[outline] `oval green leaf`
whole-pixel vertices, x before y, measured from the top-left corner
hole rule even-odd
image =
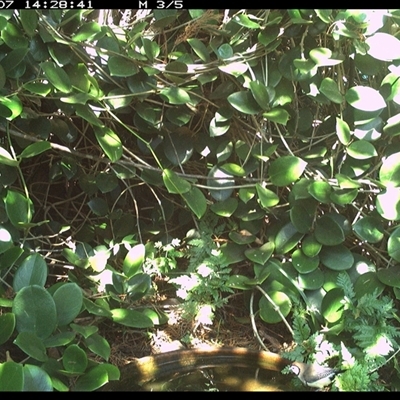
[[[47,265],[42,256],[38,253],[30,255],[24,259],[14,275],[13,286],[14,291],[17,292],[24,287],[31,285],[36,285],[44,287],[47,279],[48,274],[48,270]]]
[[[230,94],[227,99],[230,104],[237,110],[245,114],[252,115],[258,114],[262,110],[254,98],[251,92],[247,91],[241,91],[234,93]]]
[[[175,172],[169,169],[164,169],[162,175],[163,180],[166,187],[169,193],[178,194],[188,193],[191,188],[191,184],[188,181],[184,179],[179,177]]]
[[[384,227],[381,220],[372,216],[366,216],[361,218],[353,225],[353,229],[355,233],[360,239],[369,243],[378,243],[383,239],[384,235]]]
[[[388,251],[389,256],[393,258],[395,260],[399,262],[400,262],[400,227],[398,227],[390,234],[387,245]]]
[[[141,272],[141,268],[144,261],[145,255],[145,246],[142,244],[138,244],[130,248],[123,262],[123,266],[122,266],[124,274],[127,278],[130,278],[140,272]]]
[[[118,161],[121,157],[123,153],[123,148],[122,143],[118,135],[109,128],[105,126],[101,127],[93,126],[96,138],[99,144],[108,158],[113,162]]]
[[[34,333],[30,332],[20,332],[16,339],[12,342],[15,344],[24,352],[29,356],[39,361],[44,362],[48,359],[46,352],[46,348],[41,339],[37,337]]]
[[[256,186],[256,190],[258,195],[258,199],[262,207],[267,208],[273,207],[279,203],[279,196],[274,192],[264,187],[259,183],[257,183]]]
[[[295,156],[283,156],[271,162],[269,169],[269,175],[272,183],[277,186],[286,186],[294,182],[299,179],[303,172],[307,164],[307,163],[300,158]]]
[[[345,236],[343,230],[338,223],[328,216],[324,215],[318,219],[317,219],[315,228],[315,232],[314,232],[316,240],[320,243],[327,246],[334,246],[343,243],[345,239]]]
[[[377,156],[378,154],[373,144],[365,140],[357,140],[350,144],[351,145],[347,147],[347,153],[352,157],[356,159],[362,160],[371,158]]]
[[[51,335],[56,326],[56,307],[52,297],[42,286],[33,285],[22,288],[17,294],[14,300],[12,310],[16,317],[16,327],[19,332],[32,332],[41,339],[44,339]]]
[[[153,324],[152,320],[143,314],[137,311],[126,309],[119,308],[111,310],[112,316],[113,321],[122,325],[134,328],[152,328]]]
[[[79,314],[82,308],[83,302],[83,296],[81,288],[75,283],[70,282],[62,285],[55,291],[53,295],[53,299],[55,303],[57,314],[57,322],[58,326],[66,326],[76,318]]]
[[[277,323],[282,321],[282,317],[276,310],[277,307],[284,318],[289,314],[291,310],[292,304],[289,297],[284,293],[280,291],[272,291],[267,293],[272,303],[264,296],[260,299],[259,303],[260,311],[260,316],[262,320],[268,323],[272,324]]]
[[[353,107],[359,110],[370,112],[379,110],[385,108],[386,104],[384,99],[381,94],[377,90],[370,87],[364,86],[356,86],[349,89],[346,93],[346,99],[349,104]]]
[[[321,261],[326,267],[336,271],[341,271],[350,269],[353,265],[354,261],[354,256],[348,248],[343,245],[339,245],[335,246],[325,246],[320,250],[319,256]]]
[[[40,64],[40,65],[49,81],[55,88],[64,93],[68,93],[72,91],[72,85],[69,77],[67,73],[60,67],[51,61],[47,61]]]

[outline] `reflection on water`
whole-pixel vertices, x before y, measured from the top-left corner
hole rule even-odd
[[[112,390],[163,391],[292,391],[307,390],[302,386],[292,386],[293,375],[284,375],[279,372],[263,370],[256,370],[253,368],[249,368],[226,366],[219,367],[209,368],[188,373],[181,373],[152,382],[148,382],[140,386],[131,381],[129,384],[130,388],[125,387],[113,388]]]

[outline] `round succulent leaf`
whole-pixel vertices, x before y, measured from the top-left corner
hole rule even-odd
[[[298,180],[304,171],[307,163],[300,158],[295,156],[283,156],[271,162],[268,172],[272,183],[277,186],[286,186]]]
[[[233,189],[229,188],[228,190],[223,188],[228,187],[235,185],[235,182],[232,175],[228,174],[221,170],[218,166],[214,166],[210,171],[208,175],[207,185],[216,189],[210,189],[210,194],[215,200],[220,201],[225,200],[231,196]]]
[[[323,286],[324,282],[324,273],[318,268],[313,271],[309,273],[300,273],[298,277],[298,281],[299,285],[302,289],[309,290],[315,290],[319,289]]]
[[[82,373],[86,370],[88,362],[87,356],[85,351],[75,344],[72,344],[65,349],[62,359],[63,366],[65,370],[70,372],[77,373]]]
[[[187,162],[191,157],[193,153],[193,142],[184,138],[183,136],[177,133],[171,133],[163,140],[163,147],[164,153],[169,161],[175,166],[183,164]]]
[[[389,136],[396,136],[400,134],[400,113],[399,113],[387,119],[386,124],[383,129],[383,133]]]
[[[227,98],[228,102],[230,103],[232,107],[241,112],[245,114],[252,115],[258,114],[262,110],[258,104],[251,93],[252,92],[246,91],[241,91],[230,94]]]
[[[301,247],[304,254],[308,257],[312,258],[318,255],[322,247],[322,243],[318,242],[313,233],[309,235],[305,236],[303,240],[302,241]]]
[[[324,215],[317,220],[315,226],[315,230],[314,234],[317,241],[323,245],[330,246],[334,246],[343,243],[345,239],[345,235],[342,228],[337,222],[327,215]]]
[[[35,333],[39,338],[44,339],[48,337],[54,330],[56,326],[56,307],[53,298],[43,287],[36,285],[31,285],[23,288],[19,291],[14,299],[12,310],[16,317],[16,327],[18,332],[23,332],[25,331]]]
[[[337,282],[339,274],[344,272],[339,271],[329,270],[330,269],[324,271],[324,280],[323,289],[327,292],[335,288],[338,288]]]
[[[243,245],[252,243],[256,240],[256,236],[254,235],[250,232],[246,230],[241,230],[240,232],[234,231],[230,232],[229,234],[229,238],[234,242],[240,245]]]
[[[267,110],[269,107],[269,93],[266,86],[261,82],[257,80],[249,82],[249,85],[251,92],[254,98],[263,110]]]
[[[217,202],[211,205],[210,208],[214,213],[222,217],[230,217],[236,210],[238,206],[238,200],[235,198],[229,198],[225,200]]]
[[[15,316],[14,314],[9,312],[10,313],[5,313],[1,315],[0,316],[0,345],[8,341],[14,331],[15,327]]]
[[[325,66],[330,66],[339,64],[343,62],[343,57],[335,56],[329,48],[319,47],[312,49],[309,54],[310,57],[318,67]]]
[[[169,169],[164,169],[162,175],[163,180],[166,187],[169,193],[178,194],[182,194],[188,192],[191,188],[191,184],[186,180],[180,177],[173,171]]]
[[[354,201],[358,194],[358,190],[356,189],[335,189],[337,190],[333,190],[330,196],[331,200],[335,203],[342,206],[347,204],[351,204]]]
[[[245,258],[244,251],[244,247],[245,246],[234,243],[228,242],[229,243],[224,243],[220,248],[220,257],[221,255],[220,261],[221,263],[229,265],[243,261]]]
[[[300,202],[296,202],[290,210],[290,219],[293,225],[297,230],[298,232],[303,233],[307,233],[311,230],[314,219],[314,215],[310,215],[309,211],[305,205]]]
[[[248,290],[255,286],[254,280],[249,278],[249,277],[242,275],[230,275],[226,284],[227,286],[233,289],[244,290]]]
[[[365,42],[368,46],[367,54],[373,57],[378,60],[384,61],[388,61],[400,59],[400,41],[394,36],[390,34],[382,32],[377,32],[372,35],[368,37]]]
[[[294,225],[290,222],[282,227],[278,232],[275,238],[275,249],[277,254],[284,254],[288,252],[294,248],[298,243],[302,239],[303,235],[302,233],[298,232]]]
[[[377,276],[379,280],[379,281],[388,286],[400,288],[400,267],[398,266],[392,266],[392,267],[380,269],[377,272]]]
[[[331,186],[328,182],[320,181],[317,181],[313,182],[309,185],[308,190],[312,197],[314,197],[314,198],[322,203],[331,203],[331,200],[330,195],[332,191],[332,187]]]
[[[267,293],[273,303],[272,303],[264,296],[260,299],[259,303],[260,311],[260,316],[263,321],[272,324],[282,321],[282,318],[276,310],[276,308],[279,308],[280,313],[285,317],[290,313],[292,306],[290,299],[285,293],[278,291],[272,291]]]
[[[338,321],[342,317],[344,310],[344,306],[342,302],[344,295],[342,289],[338,288],[334,288],[327,293],[324,297],[322,301],[321,308],[321,312],[326,321],[330,323],[334,323]]]
[[[359,299],[366,294],[371,294],[376,290],[378,291],[377,295],[379,296],[384,290],[385,286],[379,279],[376,272],[371,271],[366,273],[359,276],[354,285],[354,290],[357,299]]]
[[[222,165],[220,165],[220,169],[227,173],[227,174],[236,176],[241,177],[245,176],[246,174],[245,169],[239,165],[234,163],[226,163]]]
[[[196,217],[200,219],[205,213],[207,209],[207,201],[204,195],[200,189],[196,187],[192,187],[188,192],[184,193],[182,193],[182,197],[183,197],[186,203],[196,216]]]
[[[353,229],[358,238],[369,243],[378,243],[383,239],[384,235],[384,228],[383,224],[381,220],[375,217],[367,215],[367,216],[361,218],[353,225]]]
[[[258,195],[258,199],[262,207],[267,208],[273,207],[279,203],[279,196],[274,192],[262,186],[261,184],[257,183],[256,186],[256,190]]]
[[[128,327],[137,328],[151,328],[154,326],[152,320],[145,315],[138,311],[133,310],[129,309],[116,308],[116,309],[111,310],[112,316],[113,321],[120,324]]]
[[[56,307],[57,317],[57,326],[66,326],[76,318],[79,314],[82,308],[83,302],[83,296],[81,288],[75,283],[69,282],[59,287],[54,293],[53,298]]]
[[[290,115],[286,109],[279,107],[277,107],[263,113],[263,117],[270,121],[278,123],[284,125],[286,125],[290,117]]]
[[[319,258],[318,256],[310,257],[306,256],[301,249],[297,249],[293,252],[292,257],[292,263],[294,267],[299,273],[303,274],[307,274],[317,269],[319,264]]]
[[[398,227],[390,234],[387,245],[388,251],[389,256],[395,260],[399,262],[400,262],[400,227]]]
[[[269,259],[272,255],[275,248],[274,243],[270,242],[267,242],[258,248],[246,249],[244,253],[247,258],[251,261],[258,264],[264,265]]]
[[[381,216],[387,220],[392,220],[396,221],[400,220],[400,187],[395,187],[387,186],[386,190],[377,195],[376,200],[376,208],[378,212]]]
[[[14,275],[13,286],[14,291],[17,292],[24,287],[31,285],[36,285],[44,287],[48,274],[48,270],[47,265],[43,258],[40,254],[36,253],[31,255],[24,259],[24,260],[18,268]]]
[[[364,86],[354,86],[347,91],[345,96],[348,103],[353,107],[359,110],[370,112],[380,110],[385,108],[386,104],[384,99],[381,94],[377,90],[370,87]]]
[[[339,90],[337,83],[332,79],[330,78],[324,78],[321,83],[319,90],[322,94],[323,94],[330,100],[335,103],[339,104],[343,101],[343,97]]]
[[[350,144],[347,148],[347,153],[352,157],[356,159],[361,159],[359,160],[368,159],[377,156],[378,154],[373,144],[365,140],[357,140]]]
[[[338,271],[347,270],[351,268],[354,263],[354,259],[353,255],[349,249],[343,245],[337,245],[335,246],[323,246],[319,254],[320,260],[327,268]]]
[[[379,179],[382,184],[386,186],[396,187],[400,186],[400,152],[396,152],[387,157],[383,159],[381,167],[379,171]]]

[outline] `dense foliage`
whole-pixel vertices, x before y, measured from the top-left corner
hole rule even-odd
[[[109,363],[110,345],[99,333],[98,321],[104,319],[133,328],[148,329],[165,322],[167,316],[140,301],[158,292],[154,277],[168,279],[184,302],[186,315],[200,324],[212,324],[215,310],[224,305],[229,294],[242,289],[260,294],[254,311],[268,324],[285,321],[299,346],[288,356],[299,361],[337,357],[346,372],[336,379],[335,388],[342,390],[382,389],[378,370],[387,363],[393,366],[391,380],[396,385],[398,370],[395,351],[398,347],[397,309],[400,296],[400,182],[400,69],[399,10],[291,10],[0,10],[0,182],[1,186],[0,219],[0,343],[12,341],[29,357],[24,364],[9,360],[0,364],[0,389],[29,390],[93,390],[120,376],[117,368]],[[90,325],[80,322],[85,315],[95,317]],[[48,355],[55,348],[57,357]]]

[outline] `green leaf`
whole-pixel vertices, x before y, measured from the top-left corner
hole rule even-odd
[[[369,48],[367,51],[368,54],[376,59],[383,61],[388,61],[400,59],[400,42],[394,35],[382,32],[376,32],[376,33],[368,37],[365,42]]]
[[[210,206],[210,209],[216,214],[222,217],[230,217],[236,210],[238,206],[238,200],[235,198],[227,198],[226,200],[215,203]]]
[[[16,191],[8,189],[5,199],[5,207],[8,217],[10,221],[14,226],[19,227],[30,223],[33,215],[33,205],[30,199],[28,199],[22,194]]]
[[[14,291],[17,292],[24,287],[32,285],[36,285],[44,287],[47,279],[48,273],[48,269],[46,263],[43,258],[40,254],[36,253],[31,255],[24,259],[22,263],[18,268],[14,275],[13,286]]]
[[[383,268],[378,270],[377,273],[378,279],[384,284],[391,287],[395,287],[400,288],[400,270],[399,266],[391,266],[393,267]]]
[[[188,181],[184,179],[179,177],[175,172],[169,169],[164,169],[162,175],[163,180],[166,187],[169,193],[178,194],[188,193],[191,188],[191,184]]]
[[[176,105],[190,103],[190,98],[187,92],[183,89],[178,87],[173,86],[171,87],[165,88],[160,91],[160,95],[168,102],[171,104],[178,104]]]
[[[252,234],[249,231],[245,230],[239,231],[241,232],[233,231],[229,232],[229,238],[235,243],[240,245],[253,243],[256,240],[256,236]],[[237,199],[233,199],[231,200],[235,200]],[[219,204],[221,203],[216,203]]]
[[[390,257],[399,262],[400,262],[400,228],[396,228],[390,235],[387,245],[388,249],[388,253]]]
[[[385,108],[386,106],[385,100],[379,92],[379,91],[367,86],[356,86],[351,88],[347,91],[345,96],[348,103],[353,107],[359,110],[370,112],[376,111]]]
[[[297,231],[297,230],[291,222],[289,222],[282,227],[278,232],[275,238],[275,248],[276,254],[284,254],[288,252],[296,246],[303,236],[303,234]]]
[[[346,146],[350,143],[351,137],[349,125],[347,125],[347,122],[342,120],[342,119],[336,117],[336,133],[340,142],[341,143]]]
[[[214,187],[216,189],[210,189],[210,194],[215,200],[219,201],[223,201],[229,198],[233,192],[233,188],[225,188],[235,185],[235,181],[232,175],[228,174],[223,171],[216,165],[212,167],[208,175],[207,185],[210,187]]]
[[[87,204],[92,212],[96,215],[102,217],[106,216],[109,212],[108,206],[106,201],[100,197],[96,197],[96,198],[91,199]]]
[[[101,317],[111,318],[112,317],[112,313],[107,309],[97,304],[92,302],[89,300],[85,298],[83,298],[83,303],[88,313]]]
[[[290,117],[290,114],[285,109],[277,107],[267,112],[263,113],[264,118],[273,122],[279,123],[285,125],[286,125]]]
[[[344,296],[342,289],[338,288],[334,288],[327,293],[324,297],[322,301],[321,308],[321,312],[326,321],[330,323],[334,323],[338,321],[342,317],[344,310],[344,306],[342,301]]]
[[[382,293],[385,287],[379,279],[376,272],[370,271],[363,274],[359,276],[354,285],[354,289],[357,299],[359,299],[366,294],[372,293],[376,290],[378,290],[378,295]]]
[[[269,173],[271,181],[274,185],[279,186],[286,186],[300,178],[307,164],[307,163],[300,158],[295,156],[283,156],[271,162],[269,169]]]
[[[358,189],[336,189],[331,193],[330,197],[332,201],[333,202],[339,205],[343,205],[350,204],[354,201],[358,194]]]
[[[34,333],[30,332],[20,332],[16,339],[12,342],[15,344],[24,352],[29,356],[39,361],[43,362],[48,359],[46,352],[46,348],[41,339],[37,337]]]
[[[110,76],[126,77],[134,75],[138,73],[138,68],[133,61],[120,56],[111,56],[108,61],[108,66],[110,70]]]
[[[274,251],[275,247],[274,243],[270,242],[267,242],[258,248],[246,249],[244,253],[247,258],[251,261],[258,264],[264,265],[272,255]]]
[[[318,255],[322,247],[321,243],[318,242],[313,234],[310,234],[305,237],[302,242],[302,250],[307,257],[314,257]]]
[[[264,84],[257,80],[253,81],[252,80],[249,84],[251,92],[254,98],[257,102],[260,107],[264,110],[267,110],[269,107],[269,93],[266,86]]]
[[[56,307],[52,297],[42,286],[32,285],[23,288],[19,291],[14,299],[12,310],[16,317],[16,327],[19,332],[31,332],[37,335],[40,339],[44,339],[51,335],[56,326]]]
[[[319,254],[321,262],[328,268],[337,271],[347,270],[351,268],[354,262],[354,258],[351,252],[348,248],[341,244],[334,246],[323,246]]]
[[[333,246],[338,245],[344,242],[345,236],[343,230],[335,220],[328,216],[324,215],[318,219],[317,219],[314,233],[315,237],[318,241],[320,243],[327,246]]]
[[[383,128],[383,132],[387,135],[392,136],[396,136],[400,134],[400,113],[398,114],[397,114],[392,117],[388,118],[387,123]]]
[[[78,29],[76,33],[72,36],[71,40],[74,42],[79,42],[87,40],[89,41],[95,37],[101,30],[101,26],[96,22],[86,22],[88,23],[83,23]]]
[[[310,257],[306,256],[301,249],[297,249],[293,252],[292,257],[292,263],[294,267],[298,272],[302,274],[306,274],[311,272],[317,269],[319,264],[319,258],[318,256]]]
[[[260,25],[252,20],[249,16],[250,15],[242,14],[238,14],[240,15],[236,15],[233,19],[233,21],[242,26],[249,29],[256,29],[260,28]],[[255,17],[251,15],[253,18]]]
[[[56,307],[57,317],[57,324],[59,327],[68,325],[71,322],[78,316],[82,308],[83,302],[83,296],[81,288],[75,283],[70,282],[62,285],[54,292],[53,297],[54,302]]]
[[[386,190],[377,195],[376,200],[376,208],[379,214],[384,218],[388,220],[393,220],[397,221],[400,220],[400,188],[396,187],[388,186]]]
[[[97,117],[91,109],[86,105],[81,105],[77,104],[76,106],[75,104],[75,111],[77,116],[81,117],[95,127],[104,127],[101,121]]]
[[[245,169],[237,164],[233,163],[226,163],[222,165],[219,168],[228,174],[236,176],[242,177],[246,175],[246,173]]]
[[[331,66],[339,64],[343,62],[344,61],[344,57],[340,56],[334,56],[331,50],[327,48],[322,47],[319,47],[312,49],[309,54],[310,57],[318,67],[327,66]]]
[[[53,382],[47,372],[42,368],[36,365],[25,364],[23,368],[24,380],[24,385],[23,392],[29,392],[36,391],[38,392],[53,391]]]
[[[330,197],[332,190],[332,188],[328,182],[320,181],[314,181],[308,188],[309,193],[314,197],[314,198],[322,203],[330,203],[331,201],[331,197]]]
[[[325,95],[328,99],[335,103],[339,104],[343,101],[343,97],[338,88],[337,84],[333,79],[329,78],[324,78],[322,81],[319,89],[321,93]]]
[[[25,33],[32,37],[35,33],[35,31],[37,27],[38,21],[38,15],[36,12],[32,12],[32,10],[20,10],[19,13],[19,17],[23,28]]]
[[[94,334],[85,339],[85,342],[87,346],[92,352],[101,357],[107,361],[109,359],[111,351],[110,346],[106,339],[101,336],[97,333]]]
[[[274,192],[268,189],[263,187],[261,184],[257,183],[256,186],[257,193],[259,201],[262,207],[267,208],[273,207],[279,203],[279,196]]]
[[[154,61],[154,58],[158,56],[160,52],[160,48],[158,44],[154,41],[151,40],[147,38],[142,38],[143,48],[145,54],[150,61]]]
[[[51,145],[49,142],[45,141],[41,141],[39,142],[33,143],[29,145],[23,150],[19,156],[21,158],[28,158],[33,157],[42,153],[50,149],[51,149]]]
[[[322,288],[322,287],[324,283],[324,273],[318,268],[311,272],[302,274],[303,273],[299,273],[298,280],[298,281],[300,288],[307,290],[313,291]]]
[[[368,215],[361,218],[353,225],[353,229],[356,234],[360,239],[370,243],[378,243],[383,239],[384,235],[384,227],[381,220],[377,218]]]
[[[72,91],[72,87],[70,79],[67,73],[60,67],[51,61],[41,62],[40,66],[43,70],[46,76],[46,77],[55,88],[64,93],[69,93]]]
[[[163,146],[164,152],[169,161],[175,166],[184,164],[190,159],[193,153],[194,149],[193,143],[192,141],[177,133],[172,132],[165,138],[163,142]]]
[[[145,246],[142,244],[138,244],[130,248],[123,262],[123,266],[122,266],[124,274],[127,278],[130,278],[140,272],[141,272],[141,268],[143,264],[145,256]]]
[[[118,161],[121,157],[123,153],[123,148],[122,143],[118,135],[109,128],[105,126],[101,127],[93,126],[95,134],[97,140],[104,152],[111,161],[114,162]]]
[[[22,364],[17,363],[13,361],[7,361],[0,364],[0,392],[6,392],[11,391],[20,392],[23,390],[24,384],[23,368]]]
[[[282,321],[280,314],[276,311],[276,307],[278,308],[281,314],[285,317],[290,313],[292,306],[290,299],[285,293],[278,291],[271,291],[267,293],[272,303],[264,296],[260,299],[259,303],[260,311],[260,316],[262,320],[270,324],[277,323]]]
[[[69,344],[74,340],[76,336],[74,332],[70,331],[66,331],[64,332],[60,332],[49,337],[43,340],[43,344],[44,344],[46,348],[50,348],[54,347],[65,346]]]
[[[93,391],[101,387],[106,384],[109,380],[107,368],[102,365],[97,365],[91,369],[77,380],[73,391]]]
[[[308,199],[306,204],[304,201],[298,200],[292,207],[290,210],[290,219],[293,225],[294,225],[298,232],[303,233],[308,233],[311,229],[314,221],[314,217],[315,207],[308,208],[314,203]]]
[[[0,254],[4,253],[5,252],[10,249],[13,249],[14,240],[10,233],[9,229],[7,229],[0,225]],[[11,266],[13,264],[14,260],[13,261],[12,259],[10,263],[5,262],[8,260],[6,258],[2,258],[0,261],[0,269]]]
[[[371,158],[377,156],[378,154],[373,144],[365,140],[357,140],[350,144],[351,145],[347,147],[347,153],[352,157],[356,159],[362,160]]]
[[[79,325],[73,323],[69,325],[73,330],[81,335],[85,338],[87,338],[97,332],[98,332],[98,328],[97,326],[93,326]]]
[[[0,96],[0,106],[7,109],[5,109],[7,115],[2,115],[2,116],[10,121],[11,121],[21,114],[23,107],[20,99],[16,96],[4,97]]]
[[[379,179],[381,183],[387,187],[396,187],[400,186],[400,152],[392,154],[386,158],[383,159],[382,165],[379,171]]]
[[[14,331],[15,325],[15,315],[12,313],[5,313],[1,315],[0,316],[0,345],[8,341],[9,337],[10,338]]]
[[[210,60],[210,56],[206,46],[205,45],[201,40],[194,38],[188,38],[187,41],[194,51],[199,57],[203,62],[208,63]]]
[[[7,165],[12,167],[17,166],[19,165],[19,161],[13,158],[9,152],[7,150],[0,146],[0,164],[2,164]]]
[[[88,360],[85,351],[75,344],[72,344],[66,348],[63,355],[62,360],[63,366],[67,372],[71,372],[75,374],[81,374],[85,371],[88,364]]]
[[[25,48],[17,48],[8,53],[1,61],[1,64],[3,68],[5,73],[8,73],[17,67],[22,62],[29,51],[29,49]]]
[[[324,22],[328,24],[331,22],[331,18],[330,18],[332,13],[332,9],[314,9],[315,12],[318,17]]]
[[[247,91],[241,91],[239,92],[233,93],[227,97],[228,102],[237,110],[245,114],[252,115],[258,114],[261,110],[258,104],[254,98],[251,92]]]
[[[143,314],[137,311],[128,309],[119,308],[111,310],[112,316],[113,321],[122,325],[134,328],[152,328],[153,324],[152,320]]]
[[[6,28],[1,30],[1,37],[7,46],[11,48],[12,49],[27,48],[29,43],[27,39],[23,34],[15,25],[10,22],[7,22]]]
[[[192,187],[189,191],[181,194],[184,199],[189,207],[199,219],[204,215],[207,209],[207,201],[204,195],[200,189],[196,187]]]

